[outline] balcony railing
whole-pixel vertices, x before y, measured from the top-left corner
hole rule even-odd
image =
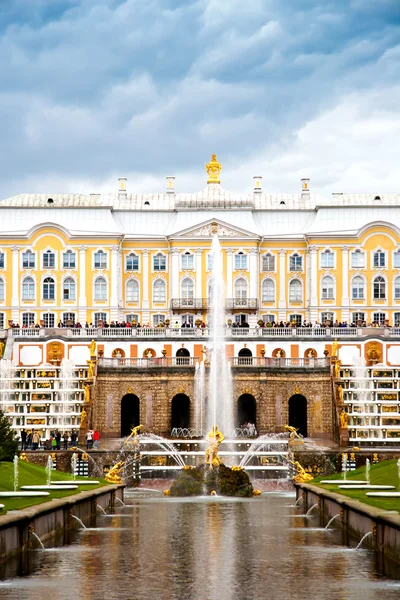
[[[206,298],[172,298],[170,305],[172,310],[181,309],[186,309],[191,310],[195,309],[204,310],[208,309],[209,305],[209,300]]]
[[[226,309],[249,309],[254,310],[258,309],[258,298],[227,298],[225,301],[225,305]]]
[[[107,358],[101,357],[98,361],[99,368],[157,368],[194,367],[200,360],[194,357],[176,357],[168,358],[164,357],[144,358]],[[245,357],[233,357],[232,367],[283,368],[328,368],[330,364],[330,358],[289,358]]]
[[[330,360],[328,357],[318,358],[291,358],[249,357],[233,357],[233,367],[248,367],[277,368],[303,368],[301,367],[310,368],[327,368],[330,364]]]

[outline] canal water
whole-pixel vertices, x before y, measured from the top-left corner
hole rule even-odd
[[[400,598],[400,582],[395,571],[383,573],[377,569],[375,554],[368,550],[343,546],[340,532],[319,530],[318,516],[303,517],[301,508],[294,508],[294,495],[287,494],[264,494],[257,498],[245,500],[216,498],[178,499],[159,497],[139,498],[127,497],[129,505],[111,516],[97,516],[97,528],[78,532],[75,541],[70,546],[31,551],[25,564],[26,574],[4,571],[0,586],[0,600],[258,600],[292,600],[301,599],[324,600],[392,600]]]

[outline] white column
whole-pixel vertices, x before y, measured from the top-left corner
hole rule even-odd
[[[349,294],[349,248],[345,245],[342,249],[342,301],[341,299],[342,312],[339,316],[337,320],[349,322],[350,318],[350,314],[349,307],[350,303]],[[338,255],[335,259],[338,260]]]
[[[149,250],[144,249],[142,253],[142,282],[143,286],[142,293],[142,301],[141,305],[142,309],[141,323],[142,325],[149,322]]]
[[[312,323],[318,320],[318,280],[317,247],[310,247],[310,305],[309,318]]]
[[[86,253],[87,247],[81,246],[79,249],[79,284],[78,315],[78,319],[80,323],[84,326],[85,322],[88,320],[87,315],[87,309],[86,286]]]
[[[171,271],[170,275],[171,279],[171,299],[180,298],[179,285],[179,261],[180,257],[178,248],[171,248]]]
[[[196,253],[196,264],[195,268],[196,270],[196,290],[195,297],[200,299],[201,297],[202,299],[202,250],[201,248],[197,248]]]
[[[249,250],[249,261],[250,283],[250,291],[249,298],[258,298],[258,284],[259,280],[258,271],[258,255],[257,250],[258,249],[254,248]]]
[[[110,321],[114,321],[119,319],[118,296],[118,246],[111,246],[111,286],[110,309]]]
[[[11,299],[12,311],[11,318],[14,323],[19,323],[19,284],[20,280],[19,269],[19,251],[20,249],[17,245],[12,248],[12,301]],[[36,293],[40,295],[40,289],[38,288]]]
[[[234,252],[233,248],[228,248],[227,251],[227,262],[226,285],[226,297],[229,298],[233,298],[233,252]]]
[[[286,311],[287,307],[286,300],[286,250],[282,249],[279,252],[279,295],[278,310],[279,308],[278,317],[278,321],[286,321]]]

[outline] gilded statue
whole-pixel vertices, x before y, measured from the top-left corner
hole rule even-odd
[[[202,350],[202,352],[204,355],[204,362],[205,366],[210,365],[210,351],[205,345]]]
[[[347,412],[343,409],[342,410],[340,414],[340,427],[343,429],[347,429],[348,427],[349,416]]]
[[[5,344],[3,341],[0,341],[0,358],[3,357],[4,354]]]
[[[338,355],[338,345],[337,338],[335,338],[333,343],[332,346],[332,352],[331,356],[333,357],[337,357]]]
[[[341,405],[343,404],[343,386],[341,385],[339,385],[337,389],[338,397],[338,404]]]
[[[122,483],[122,479],[121,475],[125,462],[123,461],[119,461],[109,470],[105,476],[106,481],[110,483],[116,484],[120,484]]]
[[[207,435],[209,445],[206,451],[206,462],[210,467],[217,466],[221,465],[221,461],[218,455],[218,451],[220,445],[224,439],[224,436],[220,430],[219,430],[217,425],[213,425],[212,429]]]
[[[93,379],[94,377],[94,371],[95,363],[92,361],[87,361],[88,367],[89,365],[87,378],[89,379]]]
[[[286,425],[283,428],[290,432],[289,433],[289,444],[295,444],[304,443],[304,441],[301,436],[297,433],[298,429],[292,426]]]
[[[336,379],[340,378],[340,373],[341,361],[339,360],[335,360],[334,365],[334,374]]]
[[[86,384],[85,386],[84,384],[84,396],[85,402],[90,402],[91,398],[91,395],[90,386]]]
[[[62,346],[60,342],[53,342],[49,344],[48,357],[49,361],[52,362],[56,362],[61,361],[63,355],[62,350]]]
[[[90,351],[90,355],[91,357],[95,357],[96,355],[96,344],[95,340],[91,340],[90,346],[89,347]]]
[[[84,429],[87,425],[87,412],[83,407],[80,417],[80,428]]]
[[[220,182],[219,176],[222,169],[222,164],[217,161],[216,154],[212,154],[211,160],[210,162],[206,164],[206,170],[209,177],[208,181],[207,182],[208,184],[212,184],[214,183],[219,184]]]
[[[371,342],[368,347],[367,353],[367,357],[369,361],[374,363],[378,362],[381,356],[381,351],[377,343],[373,342]]]
[[[132,427],[131,432],[127,438],[125,439],[124,444],[129,443],[137,444],[138,442],[138,434],[143,425],[139,425],[135,427]]]
[[[315,478],[309,473],[307,473],[300,463],[297,461],[290,461],[294,466],[296,468],[297,474],[293,478],[296,483],[304,483],[312,480]]]

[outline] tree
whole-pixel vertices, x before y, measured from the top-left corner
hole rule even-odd
[[[9,421],[4,412],[0,410],[0,461],[13,461],[15,455],[18,451],[18,441],[13,430],[11,428]]]

